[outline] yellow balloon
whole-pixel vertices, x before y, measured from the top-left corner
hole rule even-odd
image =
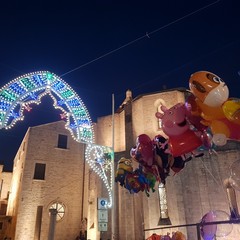
[[[240,124],[240,99],[234,98],[232,99],[230,99],[224,103],[222,107],[225,117],[229,120],[235,123]]]

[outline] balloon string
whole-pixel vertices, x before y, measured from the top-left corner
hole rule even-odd
[[[219,184],[218,180],[216,179],[212,173],[206,166],[202,159],[200,157],[203,167],[204,165],[204,167],[212,177],[216,184],[223,190],[226,202],[228,203],[226,204],[229,204],[228,197],[227,199],[227,194],[223,186],[223,184]],[[218,171],[218,174],[221,182],[221,179],[219,173]],[[215,151],[216,155],[218,155],[217,152],[216,153]]]
[[[226,189],[224,188],[224,184],[221,184],[223,190],[225,194],[226,199],[228,204],[230,205],[231,203],[228,197],[228,195]],[[238,213],[237,209],[234,208],[230,210],[233,211],[236,217],[237,215],[238,217]],[[221,180],[220,171],[217,171],[220,182],[221,182]],[[214,150],[217,156],[218,156],[217,152]]]

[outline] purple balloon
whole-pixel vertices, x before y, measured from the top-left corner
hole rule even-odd
[[[204,240],[213,240],[216,234],[217,229],[217,225],[203,225],[201,228],[201,235]],[[214,222],[215,220],[215,215],[213,211],[211,211],[209,212],[203,216],[201,223],[202,221],[202,223],[209,222]]]

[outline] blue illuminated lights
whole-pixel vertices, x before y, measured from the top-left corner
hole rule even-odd
[[[59,116],[66,121],[65,127],[69,130],[74,140],[81,142],[87,143],[85,154],[86,160],[95,173],[100,176],[108,191],[109,198],[108,207],[112,207],[112,184],[114,175],[113,170],[113,162],[114,154],[112,149],[104,146],[94,145],[94,136],[91,118],[83,102],[70,86],[59,77],[53,73],[46,71],[38,71],[21,76],[11,81],[0,89],[0,129],[11,129],[16,123],[16,122],[24,120],[24,110],[30,111],[32,108],[32,104],[40,104],[42,96],[49,95],[53,100],[53,105],[55,109],[59,109],[63,112]]]
[[[92,143],[94,140],[94,136],[90,116],[85,106],[79,97],[69,85],[56,75],[47,71],[40,71],[31,73],[18,77],[0,89],[0,128],[10,129],[16,122],[24,119],[24,109],[29,109],[29,104],[40,104],[42,97],[48,94],[53,99],[55,108],[61,110],[66,115],[66,127],[71,133],[74,139],[80,142]]]

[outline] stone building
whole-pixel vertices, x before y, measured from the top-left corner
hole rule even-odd
[[[63,240],[76,239],[80,232],[87,233],[87,239],[96,240],[100,239],[104,240],[113,239],[111,234],[114,233],[114,239],[125,240],[144,240],[153,233],[164,234],[178,230],[184,233],[188,240],[197,240],[197,233],[196,226],[191,225],[200,222],[202,217],[209,211],[221,211],[229,213],[229,200],[226,189],[222,183],[229,177],[229,168],[231,164],[240,158],[239,144],[232,142],[212,153],[206,152],[203,157],[194,159],[188,163],[182,171],[175,175],[171,171],[165,186],[155,187],[157,191],[151,193],[149,198],[144,192],[130,194],[128,190],[115,183],[114,208],[108,211],[108,227],[106,232],[98,232],[97,199],[103,197],[107,197],[107,192],[101,179],[91,169],[85,159],[86,144],[76,142],[65,128],[65,121],[60,121],[29,128],[15,157],[12,176],[1,172],[1,178],[5,184],[3,197],[1,194],[1,202],[7,204],[6,214],[1,215],[0,223],[2,239],[6,237],[16,240],[47,240],[50,233],[54,230],[55,240]],[[185,102],[186,93],[184,89],[173,89],[167,91],[145,94],[132,99],[131,91],[127,91],[126,98],[114,115],[114,141],[115,165],[122,156],[129,158],[130,149],[134,146],[137,136],[144,133],[152,137],[162,133],[159,121],[154,116],[162,104],[170,107],[179,102]],[[112,115],[100,117],[94,127],[97,145],[112,146]],[[239,227],[235,224],[230,232],[231,226],[218,228],[224,232],[229,231],[228,240],[237,240],[240,232]],[[57,209],[57,221],[54,229],[51,223],[51,209]],[[236,192],[237,202],[240,194]],[[116,216],[112,222],[111,216]],[[170,228],[157,229],[161,227],[168,227]],[[6,189],[10,189],[8,195]],[[11,178],[11,185],[8,183]],[[114,227],[110,224],[114,222]]]

